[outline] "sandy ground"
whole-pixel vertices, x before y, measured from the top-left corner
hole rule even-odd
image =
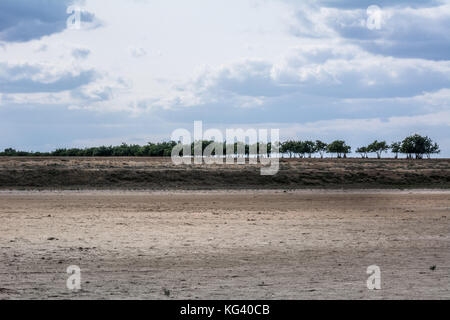
[[[101,299],[195,299],[395,299],[450,299],[450,191],[279,191],[155,192],[88,191],[78,192],[0,192],[0,299],[84,299],[88,298]],[[82,270],[82,290],[74,293],[66,288],[66,267],[77,264]],[[366,286],[368,265],[377,265],[381,268],[382,290],[369,291]]]

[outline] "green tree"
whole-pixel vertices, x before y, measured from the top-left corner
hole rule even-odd
[[[334,141],[327,146],[327,153],[333,153],[337,154],[337,158],[342,158],[342,157],[346,158],[347,156],[351,151],[351,147],[347,145],[346,145],[345,141],[341,140],[337,140],[335,141]]]
[[[363,159],[366,158],[368,158],[368,147],[360,147],[355,151],[360,154]]]
[[[17,151],[15,149],[11,148],[8,148],[4,150],[5,157],[6,156],[17,156]]]
[[[400,149],[400,152],[406,154],[408,159],[412,159],[414,154],[416,159],[423,159],[423,155],[426,154],[428,158],[431,158],[431,155],[439,153],[440,151],[438,144],[433,142],[432,139],[427,136],[422,136],[418,134],[414,134],[405,138],[402,142]]]
[[[307,154],[310,159],[312,156],[316,151],[316,146],[314,142],[312,141],[305,141],[303,144],[303,151]]]
[[[393,142],[390,147],[392,152],[395,154],[395,159],[398,159],[398,154],[400,153],[401,149],[401,142]]]
[[[280,151],[282,154],[286,154],[286,152],[289,156],[289,158],[291,158],[293,153],[294,153],[295,149],[295,142],[291,140],[287,141],[285,141],[285,142],[281,144]]]
[[[323,159],[324,154],[327,150],[327,148],[328,144],[319,140],[316,140],[315,145],[316,152],[319,152],[321,158]]]
[[[369,152],[373,152],[377,154],[377,158],[380,159],[383,152],[387,152],[388,149],[389,151],[389,147],[386,141],[378,141],[376,140],[367,147],[368,151]]]
[[[440,149],[439,145],[437,143],[433,143],[430,138],[429,144],[428,142],[425,149],[425,153],[426,153],[428,159],[430,159],[432,154],[438,154],[441,152]]]
[[[296,153],[297,154],[299,158],[304,158],[305,156],[306,151],[304,142],[300,141],[294,141],[293,144],[294,154],[294,158]]]

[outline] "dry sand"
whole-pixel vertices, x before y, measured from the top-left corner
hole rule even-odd
[[[180,299],[184,298],[217,299],[405,299],[450,299],[450,191],[297,191],[264,191],[166,192],[88,191],[32,192],[0,192],[0,299],[44,298],[59,299]],[[66,288],[66,267],[77,264],[82,270],[82,291],[72,292]],[[382,290],[370,291],[366,288],[367,266],[376,264],[382,269]],[[164,294],[164,288],[170,291],[169,297]]]

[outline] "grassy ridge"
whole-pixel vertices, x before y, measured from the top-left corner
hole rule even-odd
[[[281,159],[279,173],[274,176],[260,176],[260,166],[250,165],[190,165],[176,166],[167,158],[6,158],[0,160],[0,189],[145,189],[162,190],[169,189],[184,190],[207,189],[290,189],[313,188],[450,188],[450,159],[417,160],[369,159]]]

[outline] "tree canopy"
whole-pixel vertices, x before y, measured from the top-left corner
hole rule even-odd
[[[143,146],[123,143],[118,146],[105,146],[86,148],[60,148],[50,152],[36,152],[18,151],[12,148],[8,148],[0,152],[0,156],[39,156],[78,157],[145,157],[170,157],[172,153],[173,148],[180,143],[173,141],[168,142],[150,143]],[[394,142],[390,145],[385,141],[380,141],[376,140],[368,145],[356,148],[356,153],[360,154],[362,158],[368,158],[368,154],[376,152],[377,158],[381,158],[382,154],[390,150],[395,154],[395,158],[398,158],[398,154],[405,154],[407,159],[421,159],[425,156],[430,159],[433,154],[438,154],[441,152],[438,144],[427,136],[422,136],[417,134],[406,137],[402,142]],[[347,154],[351,153],[351,147],[343,140],[336,140],[328,144],[320,140],[312,141],[288,140],[278,145],[280,155],[297,158],[304,158],[307,156],[311,158],[313,154],[319,154],[322,159],[325,153],[336,155],[339,158],[346,158]],[[241,157],[249,156],[255,152],[261,153],[266,153],[270,156],[272,152],[272,143],[258,143],[251,145],[241,142],[229,143],[225,142],[203,141],[197,141],[186,147],[194,155],[195,148],[201,148],[202,152],[213,150],[210,155],[217,156],[222,150],[222,155],[228,156],[227,151],[231,150],[232,156]],[[183,155],[181,150],[180,155]]]

